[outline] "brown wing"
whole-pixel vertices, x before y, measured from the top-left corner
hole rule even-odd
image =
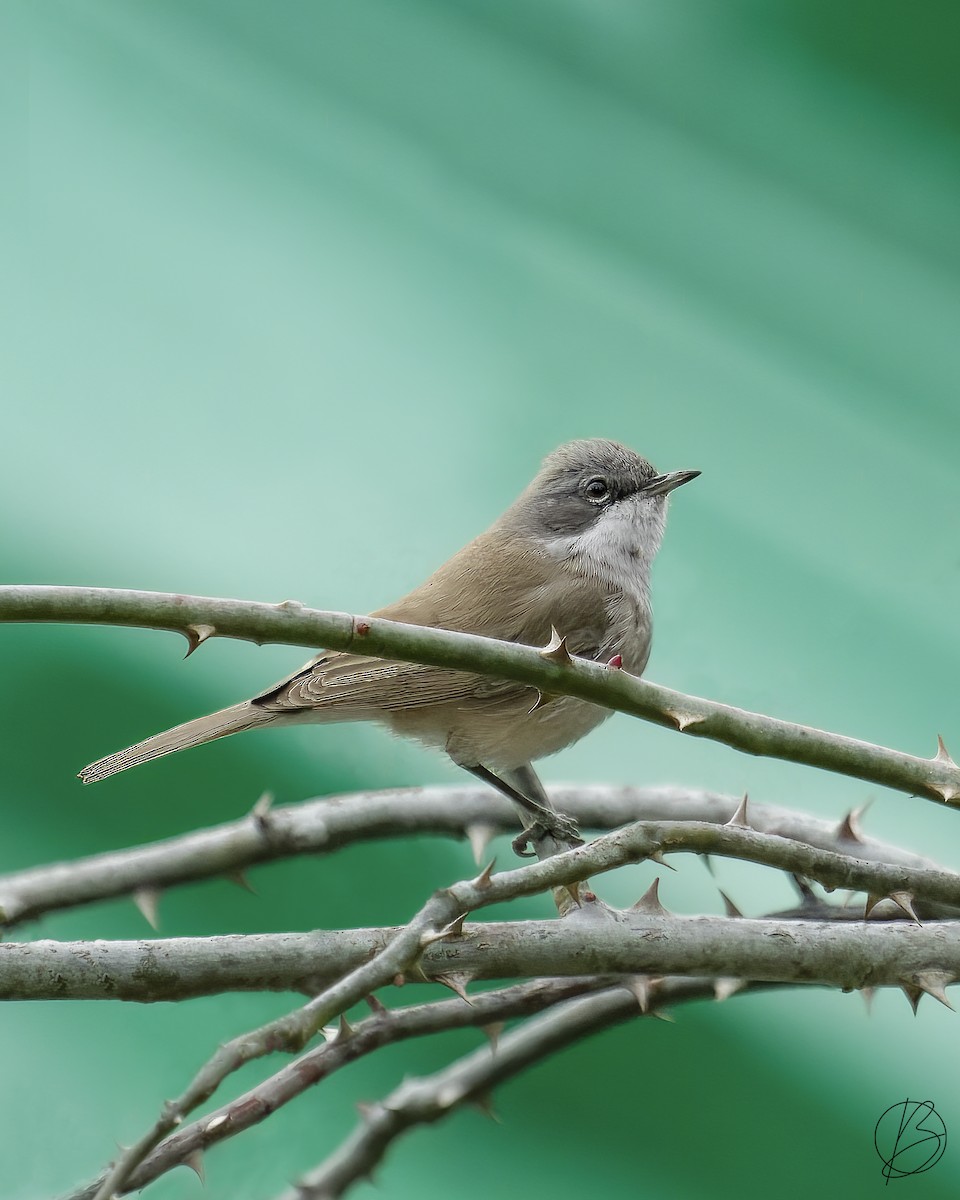
[[[445,564],[413,593],[372,615],[403,622],[481,634],[530,645],[546,645],[553,625],[565,636],[571,653],[595,657],[607,625],[607,592],[599,584],[572,573],[548,558],[536,544],[518,538],[504,539],[487,532]],[[530,687],[471,673],[348,653],[322,652],[298,671],[254,698],[253,703],[273,710],[328,709],[332,720],[362,718],[376,712],[454,702],[469,704],[530,694]]]

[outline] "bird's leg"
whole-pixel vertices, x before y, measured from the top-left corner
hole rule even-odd
[[[533,819],[513,842],[514,851],[520,856],[533,856],[526,849],[528,843],[537,841],[547,834],[558,842],[573,845],[582,844],[577,824],[573,819],[555,810],[532,766],[528,763],[520,767],[502,771],[499,775],[480,764],[465,766],[466,770],[493,786],[522,809],[524,816],[531,815]]]

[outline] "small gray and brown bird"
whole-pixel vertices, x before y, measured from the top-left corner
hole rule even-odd
[[[542,648],[556,628],[572,654],[606,663],[619,654],[623,669],[639,676],[648,661],[652,628],[650,569],[664,532],[668,493],[699,475],[698,470],[658,474],[648,461],[616,442],[591,438],[563,445],[548,456],[526,490],[487,531],[476,537],[408,595],[372,615],[395,621],[466,632]],[[322,652],[293,674],[249,700],[165,731],[87,766],[79,776],[87,784],[158,757],[249,729],[294,722],[380,721],[392,731],[445,751],[454,762],[500,790],[534,818],[516,849],[544,833],[568,840],[577,835],[573,821],[553,811],[531,763],[580,739],[611,714],[608,710],[578,698],[558,696],[537,704],[538,692],[528,686],[462,671],[339,652]]]

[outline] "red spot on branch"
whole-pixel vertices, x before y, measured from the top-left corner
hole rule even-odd
[[[370,630],[370,626],[368,622],[361,620],[357,620],[355,623],[355,631],[358,636],[365,636],[369,634]]]
[[[607,663],[608,668],[613,669],[622,669],[622,655],[616,654]]]

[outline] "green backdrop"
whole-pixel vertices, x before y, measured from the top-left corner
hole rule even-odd
[[[954,3],[613,0],[254,2],[247,0],[7,0],[0,6],[9,145],[4,193],[3,580],[156,588],[368,611],[412,586],[510,502],[546,452],[569,437],[599,434],[628,442],[663,468],[701,468],[703,477],[677,496],[655,575],[656,641],[648,675],[670,686],[926,754],[960,742],[958,447],[960,440],[960,92],[956,64],[960,19]],[[639,1021],[580,1046],[502,1090],[497,1126],[471,1111],[401,1142],[380,1174],[380,1196],[484,1199],[490,1195],[728,1197],[760,1179],[782,1197],[874,1195],[883,1183],[871,1138],[881,1110],[905,1097],[933,1099],[951,1136],[960,1134],[957,1016],[926,999],[916,1020],[899,992],[879,995],[871,1018],[858,997],[816,992],[750,997],[680,1010],[677,1025]],[[299,651],[214,642],[183,664],[181,639],[143,631],[0,626],[3,870],[159,837],[243,814],[267,787],[283,802],[358,787],[459,779],[445,762],[366,727],[278,731],[225,741],[83,790],[73,776],[84,763],[168,725],[247,695],[302,661]],[[84,1179],[141,1130],[219,1041],[281,1010],[281,997],[230,997],[181,1005],[11,1004],[0,1020],[0,1195],[35,1200]],[[543,768],[546,779],[670,782],[723,789],[836,817],[874,795],[867,829],[960,866],[960,816],[918,799],[731,751],[618,717]],[[162,902],[162,932],[171,935],[389,922],[406,918],[433,888],[471,869],[467,848],[424,839],[411,854],[380,844],[254,872],[256,898],[222,882],[181,890]],[[266,1198],[330,1150],[356,1119],[353,1106],[477,1043],[472,1033],[375,1055],[207,1159],[209,1200]],[[21,937],[137,937],[148,931],[132,904],[116,902],[46,919]],[[791,902],[781,877],[721,862],[719,881],[751,915]],[[721,911],[714,884],[694,858],[662,882],[663,900],[677,911]],[[918,1184],[934,1200],[958,1194],[960,1154],[952,1149]],[[632,901],[653,876],[649,866],[604,882],[608,898]],[[201,1195],[184,1170],[154,1185],[157,1200]]]

